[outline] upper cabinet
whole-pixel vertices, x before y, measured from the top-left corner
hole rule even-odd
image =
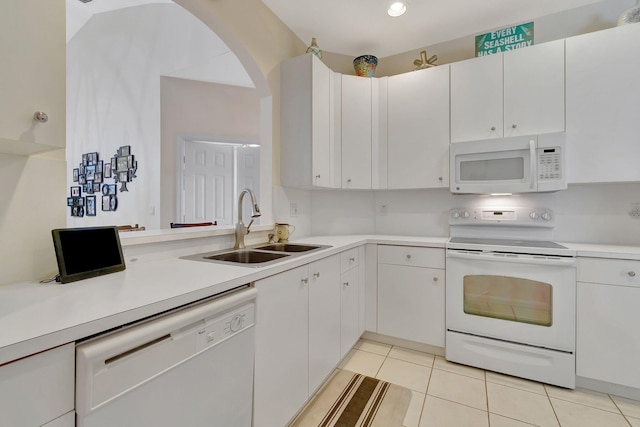
[[[372,86],[374,79],[348,75],[342,75],[341,101],[342,117],[341,124],[342,170],[342,188],[349,189],[372,189],[372,129],[373,125]]]
[[[281,177],[283,185],[297,187],[319,187],[332,188],[339,185],[339,176],[334,159],[336,147],[336,128],[334,113],[335,77],[341,76],[334,73],[312,54],[308,54],[289,59],[281,65],[281,156],[282,160]]]
[[[564,39],[552,42],[451,64],[451,141],[455,142],[564,131],[565,127],[565,79],[564,62],[565,52]]]
[[[567,99],[567,182],[574,183],[611,182],[640,181],[640,171],[638,164],[638,119],[640,115],[640,24],[631,24],[566,39]]]
[[[27,155],[65,147],[66,112],[65,99],[66,66],[65,13],[65,0],[5,0],[0,15],[0,56],[3,64],[0,69],[0,153]],[[48,118],[47,122],[34,120],[35,112],[44,112]]]
[[[433,188],[449,187],[449,65],[436,67],[393,76],[388,79],[388,189]]]

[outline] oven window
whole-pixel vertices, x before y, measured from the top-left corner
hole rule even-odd
[[[468,314],[499,319],[544,326],[552,326],[552,286],[547,283],[522,278],[492,275],[469,275],[464,277],[463,283],[464,301],[464,312]]]

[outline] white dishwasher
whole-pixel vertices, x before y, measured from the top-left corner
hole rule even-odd
[[[99,336],[77,345],[76,352],[76,419],[78,427],[148,426],[161,427],[189,426],[232,427],[250,427],[252,422],[255,302],[257,292],[254,288],[244,287],[237,291],[152,318],[118,331]]]

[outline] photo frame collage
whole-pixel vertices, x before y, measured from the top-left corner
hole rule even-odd
[[[120,191],[128,191],[126,184],[136,178],[137,162],[131,152],[130,146],[121,146],[117,151],[115,155],[106,163],[99,158],[98,152],[86,153],[82,155],[82,160],[78,168],[74,168],[72,180],[78,184],[70,187],[70,195],[67,199],[67,205],[70,209],[70,215],[76,217],[93,216],[97,215],[99,196],[101,197],[101,211],[116,211],[118,206],[118,192],[117,183],[121,183]],[[115,183],[107,183],[107,179],[113,179]]]

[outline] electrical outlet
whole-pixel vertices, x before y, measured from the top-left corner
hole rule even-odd
[[[296,217],[297,215],[297,203],[295,202],[290,202],[290,217]]]
[[[631,206],[629,213],[629,216],[633,218],[640,219],[640,203],[632,203]]]

